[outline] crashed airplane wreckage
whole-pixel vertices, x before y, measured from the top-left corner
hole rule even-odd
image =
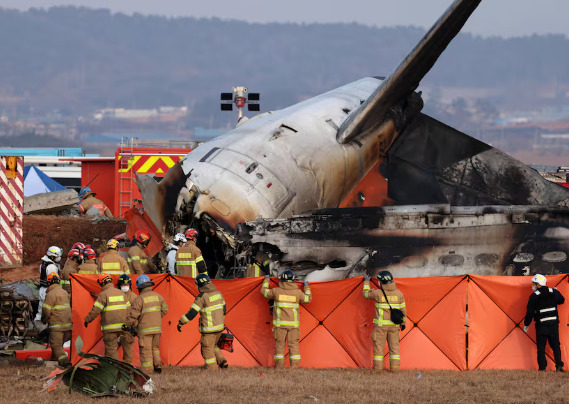
[[[411,52],[387,78],[368,77],[279,111],[263,113],[238,124],[237,128],[193,150],[158,183],[151,177],[138,176],[145,211],[152,220],[154,237],[166,241],[189,225],[203,230],[198,241],[211,274],[220,277],[232,277],[260,251],[266,252],[275,273],[287,266],[314,281],[360,275],[365,270],[372,274],[387,266],[398,276],[447,275],[461,273],[514,274],[532,272],[546,263],[555,264],[555,270],[566,271],[560,263],[568,250],[559,242],[559,251],[545,251],[541,243],[568,233],[565,208],[569,205],[569,191],[542,178],[537,172],[498,150],[421,113],[423,101],[416,89],[422,79],[479,4],[481,0],[456,0],[432,27]]]

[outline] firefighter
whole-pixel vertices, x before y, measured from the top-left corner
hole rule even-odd
[[[136,274],[142,274],[149,273],[154,267],[146,254],[144,250],[150,242],[151,237],[149,233],[145,231],[137,231],[134,238],[134,245],[130,247],[127,253],[127,261],[130,268],[130,272]]]
[[[59,286],[60,279],[56,272],[52,272],[47,275],[46,280],[48,287],[45,300],[41,307],[42,313],[41,318],[42,322],[49,325],[50,334],[49,338],[52,351],[52,360],[57,360],[60,366],[70,366],[69,359],[63,347],[64,342],[70,339],[72,327],[72,320],[69,294]]]
[[[215,370],[219,368],[227,368],[228,364],[219,347],[217,346],[222,333],[225,328],[224,322],[226,311],[226,304],[223,296],[211,282],[210,277],[206,274],[200,274],[194,279],[200,293],[196,298],[190,309],[185,315],[181,317],[177,326],[178,331],[181,332],[182,326],[192,320],[200,312],[199,332],[201,333],[201,353],[205,363],[205,368],[209,370]]]
[[[126,260],[117,252],[118,241],[114,239],[110,239],[107,243],[107,251],[104,256],[100,257],[98,264],[98,271],[101,273],[106,273],[110,275],[120,275],[125,273],[130,274],[129,267]]]
[[[83,257],[84,261],[78,266],[78,274],[98,274],[98,268],[96,262],[96,252],[92,249],[90,245],[87,245],[83,251]]]
[[[207,274],[207,269],[200,249],[196,246],[196,242],[198,234],[197,230],[191,228],[186,230],[185,234],[184,234],[187,241],[185,244],[178,248],[176,256],[176,268],[178,275],[195,278],[202,273]]]
[[[103,340],[105,347],[105,356],[118,360],[118,340],[122,332],[122,330],[130,304],[127,300],[124,294],[113,286],[111,276],[104,273],[99,276],[97,282],[101,287],[101,293],[99,293],[95,302],[91,310],[85,318],[84,323],[85,329],[101,313],[101,329],[103,333]]]
[[[78,272],[78,267],[82,262],[82,256],[81,251],[73,247],[68,253],[67,259],[63,268],[61,271],[61,278],[59,284],[66,292],[71,293],[70,280],[70,275]]]
[[[184,234],[178,232],[173,239],[173,243],[169,243],[169,249],[167,255],[167,262],[168,272],[173,275],[176,275],[176,258],[178,250],[183,244],[187,241]]]
[[[265,258],[265,254],[259,251],[255,256],[254,262],[247,267],[246,277],[257,277],[264,276],[270,274],[270,268],[269,266],[270,262],[268,258]]]
[[[375,325],[372,335],[372,340],[374,341],[373,354],[373,366],[374,370],[383,370],[384,351],[386,339],[389,347],[390,367],[392,371],[398,370],[400,365],[400,350],[399,346],[400,338],[400,331],[405,330],[406,312],[406,307],[404,295],[397,288],[392,275],[389,271],[380,271],[377,276],[380,283],[380,289],[370,289],[370,277],[367,273],[364,277],[363,295],[366,299],[375,301],[375,316],[373,321]],[[398,325],[391,321],[391,308],[401,310],[404,316],[402,324]]]
[[[545,285],[547,281],[544,275],[536,274],[532,279],[532,287],[534,291],[530,296],[527,306],[527,310],[524,322],[524,332],[527,332],[533,318],[535,320],[537,351],[537,359],[540,372],[546,370],[547,362],[545,353],[546,343],[548,342],[554,354],[555,363],[557,372],[564,372],[563,368],[564,364],[562,360],[561,355],[559,336],[559,318],[557,306],[563,304],[565,300],[562,294],[555,288],[549,288]]]
[[[294,281],[295,276],[292,270],[286,269],[281,275],[278,287],[269,290],[269,275],[265,275],[265,278],[261,288],[261,293],[265,298],[274,300],[273,319],[273,336],[275,339],[275,367],[284,367],[285,344],[288,342],[290,354],[290,365],[292,369],[298,367],[301,357],[298,346],[300,337],[299,326],[299,303],[307,304],[312,301],[312,297],[308,281],[304,281],[304,292],[300,290]]]
[[[161,334],[161,318],[165,316],[168,311],[168,307],[163,297],[152,290],[153,283],[147,275],[140,275],[136,281],[136,285],[139,291],[139,296],[136,298],[131,306],[124,329],[126,331],[132,330],[133,327],[137,327],[137,331],[140,351],[140,357],[142,370],[146,373],[151,374],[155,372],[161,374],[161,360],[159,347]]]
[[[95,198],[96,194],[88,187],[83,187],[79,193],[80,202],[78,206],[79,214],[85,214],[98,211],[98,214],[102,216],[103,215],[112,220],[114,217],[109,208],[102,201],[97,198]]]
[[[132,365],[133,355],[133,345],[135,338],[130,332],[123,331],[120,337],[119,342],[123,350],[123,362],[125,362]],[[122,292],[125,296],[127,302],[131,305],[133,304],[138,295],[134,293],[131,289],[131,279],[129,275],[125,274],[121,274],[118,279],[117,286]]]
[[[39,301],[38,311],[34,320],[37,321],[41,321],[42,313],[42,307],[45,300],[48,287],[47,276],[52,273],[59,275],[60,265],[59,263],[62,255],[62,249],[56,246],[52,246],[48,248],[45,256],[41,258],[41,263],[39,268],[40,276]]]

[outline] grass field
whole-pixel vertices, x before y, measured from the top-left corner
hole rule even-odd
[[[155,393],[150,399],[118,398],[93,399],[116,403],[137,402],[153,400],[163,403],[295,403],[299,402],[346,403],[539,403],[547,402],[558,403],[569,402],[569,374],[551,372],[494,370],[465,372],[405,370],[394,373],[365,370],[314,369],[280,370],[264,368],[231,368],[224,371],[209,372],[196,368],[180,368],[166,367],[161,375],[153,375],[156,387]],[[0,396],[10,403],[55,402],[62,404],[90,400],[86,396],[76,393],[68,394],[68,388],[62,384],[53,392],[41,394],[42,378],[49,374],[50,369],[25,365],[0,367]]]

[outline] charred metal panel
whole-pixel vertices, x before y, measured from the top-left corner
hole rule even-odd
[[[425,207],[421,213],[414,207],[329,209],[312,212],[289,219],[267,220],[261,219],[247,223],[247,241],[255,245],[264,245],[280,252],[275,268],[293,267],[303,276],[311,272],[310,280],[317,280],[320,273],[326,280],[362,274],[350,270],[367,252],[376,251],[364,268],[371,273],[387,268],[397,276],[421,276],[473,274],[522,274],[522,269],[514,259],[520,253],[533,255],[532,262],[526,263],[530,274],[539,271],[546,273],[569,272],[569,267],[564,261],[560,262],[543,257],[547,254],[560,261],[564,254],[569,254],[569,209],[552,211],[541,207],[529,206],[499,206],[444,208],[439,206]],[[334,269],[329,266],[330,262],[346,262],[346,267]],[[314,263],[312,272],[306,269],[307,260]]]

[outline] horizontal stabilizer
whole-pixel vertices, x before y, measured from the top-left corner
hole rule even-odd
[[[380,127],[388,110],[393,106],[404,101],[418,86],[421,80],[429,71],[450,42],[458,33],[473,12],[482,0],[456,0],[439,19],[411,52],[399,65],[392,74],[387,77],[371,96],[360,106],[359,110],[350,115],[338,130],[337,139],[339,143],[346,143],[358,137],[366,134]]]

